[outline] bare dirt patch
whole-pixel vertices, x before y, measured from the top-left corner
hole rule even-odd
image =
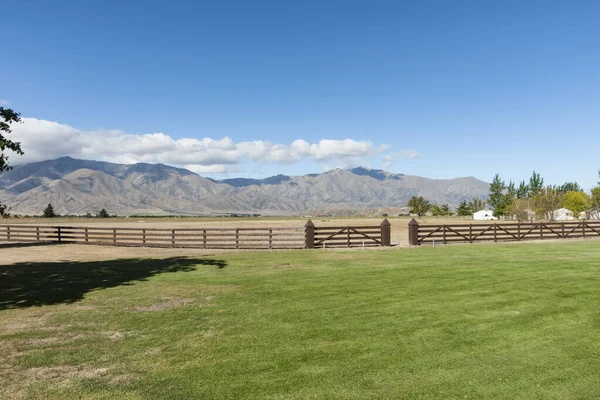
[[[134,307],[133,310],[137,311],[148,312],[155,312],[178,308],[187,306],[191,305],[196,302],[196,299],[188,298],[177,298],[163,297],[160,302],[155,303],[147,306]]]

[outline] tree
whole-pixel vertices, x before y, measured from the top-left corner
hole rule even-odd
[[[528,193],[530,197],[539,194],[540,192],[543,188],[544,180],[540,175],[540,174],[533,171],[532,175],[530,178],[528,187],[529,191]]]
[[[514,216],[519,221],[527,221],[530,216],[529,201],[526,199],[521,198],[521,199],[517,198],[507,207],[507,211],[509,215]]]
[[[511,198],[515,198],[516,196],[516,187],[513,181],[511,180],[510,180],[508,185],[507,186],[507,192],[506,194]]]
[[[563,195],[563,206],[573,212],[574,217],[578,218],[580,213],[589,209],[591,205],[591,197],[584,192],[573,191],[569,191]]]
[[[462,201],[459,205],[457,209],[457,215],[463,217],[467,216],[471,216],[473,212],[470,206],[467,202],[468,201]]]
[[[8,160],[9,156],[5,154],[5,150],[9,150],[20,155],[24,155],[19,142],[14,142],[3,135],[9,134],[12,132],[10,128],[12,123],[17,123],[21,122],[20,114],[15,112],[11,109],[6,109],[0,106],[0,173],[11,169]]]
[[[414,196],[408,201],[408,206],[411,208],[410,213],[415,214],[420,218],[420,217],[428,212],[432,207],[430,203],[421,196]]]
[[[18,154],[19,155],[23,155],[24,153],[19,142],[12,141],[5,136],[12,132],[10,124],[15,123],[20,123],[21,119],[20,114],[12,110],[12,109],[0,107],[0,173],[12,169],[8,162],[9,158],[5,151],[9,150]],[[0,217],[8,217],[8,207],[4,205],[0,204]]]
[[[438,216],[442,215],[442,211],[440,207],[437,204],[432,206],[430,211],[431,211],[432,216],[438,217]]]
[[[558,188],[560,192],[564,194],[570,191],[583,191],[583,190],[579,185],[577,182],[566,182],[566,183],[562,185]]]
[[[499,174],[496,174],[490,186],[490,194],[488,198],[488,203],[494,210],[494,216],[501,217],[506,215],[506,208],[508,205],[507,197],[504,192],[507,187],[505,182],[501,179]]]
[[[441,211],[440,215],[445,216],[452,216],[453,214],[453,213],[450,209],[449,205],[447,204],[442,204],[440,207],[440,211]]]
[[[598,186],[591,190],[591,196],[590,209],[591,213],[594,218],[600,218],[600,186]],[[599,184],[600,185],[600,181]]]
[[[48,204],[48,205],[43,212],[43,217],[48,218],[52,218],[56,217],[56,214],[52,205],[50,204]]]
[[[109,215],[107,211],[103,208],[98,214],[97,216],[100,218],[109,218]],[[384,217],[388,215],[384,214]]]
[[[480,211],[484,209],[486,205],[486,202],[478,198],[474,198],[470,203],[471,210],[473,213],[476,212]]]
[[[525,181],[521,181],[517,189],[516,190],[516,198],[518,199],[522,199],[527,197],[529,192],[529,187]]]
[[[538,219],[547,219],[553,222],[556,216],[555,211],[562,207],[563,199],[563,193],[559,187],[553,186],[548,186],[530,198],[530,206],[531,210]]]

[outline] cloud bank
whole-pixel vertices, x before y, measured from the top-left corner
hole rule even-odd
[[[12,126],[11,138],[21,142],[26,155],[18,158],[18,163],[31,162],[68,156],[121,163],[135,163],[139,162],[160,163],[184,167],[198,173],[213,174],[240,171],[242,162],[291,164],[306,159],[318,162],[336,161],[341,162],[374,157],[390,148],[386,145],[376,145],[369,141],[359,141],[351,139],[337,140],[322,139],[314,144],[301,139],[295,140],[288,144],[279,144],[263,140],[235,142],[226,136],[220,139],[206,138],[201,139],[189,138],[174,139],[165,133],[129,134],[119,130],[99,130],[85,131],[60,123],[32,118],[23,118],[23,123]]]

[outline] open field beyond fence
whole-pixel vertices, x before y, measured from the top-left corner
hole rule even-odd
[[[416,248],[410,251],[342,251],[208,252],[204,250],[122,248],[64,245],[3,249],[4,262],[0,269],[0,398],[5,399],[271,399],[327,398],[332,399],[386,398],[585,399],[599,398],[600,308],[600,248],[597,241],[576,241]],[[164,254],[168,258],[138,258],[134,254]],[[185,251],[190,257],[174,256]]]

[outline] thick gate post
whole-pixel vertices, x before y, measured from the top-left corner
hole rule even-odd
[[[408,229],[409,233],[409,245],[412,246],[418,246],[419,244],[418,234],[419,230],[419,225],[417,221],[413,218],[409,223]]]
[[[381,233],[381,240],[382,246],[390,246],[391,244],[391,225],[387,218],[382,221],[380,225]]]
[[[305,247],[308,248],[314,248],[315,231],[315,227],[313,222],[310,219],[306,222],[305,227]]]

